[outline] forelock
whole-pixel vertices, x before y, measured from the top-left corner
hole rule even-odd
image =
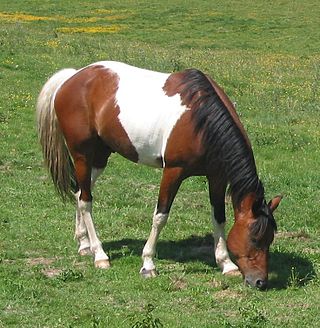
[[[274,234],[277,230],[277,226],[274,217],[270,208],[266,203],[264,199],[259,208],[255,208],[254,214],[256,217],[254,221],[250,227],[250,236],[253,243],[259,248],[263,248],[270,245],[273,239]]]

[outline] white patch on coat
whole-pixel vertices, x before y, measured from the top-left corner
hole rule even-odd
[[[170,97],[166,95],[163,89],[164,85],[170,74],[161,73],[138,68],[123,63],[117,62],[103,61],[92,65],[102,65],[114,72],[119,77],[119,84],[116,96],[117,103],[120,109],[119,119],[131,142],[139,155],[139,163],[159,167],[159,158],[163,159],[163,167],[165,163],[164,155],[168,138],[177,121],[187,109],[186,107],[181,105],[181,99],[178,94],[174,96]]]

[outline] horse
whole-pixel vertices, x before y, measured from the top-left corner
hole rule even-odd
[[[124,63],[111,61],[100,61],[79,69],[63,69],[54,74],[43,86],[37,101],[37,122],[39,139],[45,162],[57,190],[63,199],[76,199],[76,220],[75,235],[78,240],[78,254],[83,255],[93,254],[95,267],[107,269],[111,263],[97,235],[92,218],[92,190],[97,179],[103,171],[111,154],[116,153],[133,162],[163,169],[158,198],[153,216],[151,231],[142,252],[143,263],[140,273],[143,277],[153,277],[157,275],[154,259],[159,234],[167,222],[171,206],[183,180],[191,176],[203,176],[207,178],[212,215],[215,259],[223,274],[241,273],[246,284],[262,290],[267,289],[269,249],[277,228],[273,213],[281,201],[281,196],[276,196],[267,204],[263,185],[258,176],[252,149],[250,142],[233,104],[220,86],[208,75],[194,68],[172,73],[163,73],[135,67]],[[227,239],[225,235],[225,199],[226,191],[230,192],[234,213],[234,222]],[[234,262],[230,258],[228,250],[233,254]]]

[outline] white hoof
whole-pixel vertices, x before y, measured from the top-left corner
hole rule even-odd
[[[238,270],[227,271],[229,272],[223,272],[224,275],[229,276],[241,276],[241,272],[237,269]]]
[[[80,249],[78,252],[80,256],[91,256],[93,254],[90,249],[90,247],[86,247],[88,248]]]
[[[110,268],[111,264],[110,266],[110,261],[108,260],[97,260],[96,262],[95,260],[95,264],[94,262],[96,268],[105,269],[106,269]]]
[[[239,268],[233,263],[231,262],[229,263],[224,266],[223,273],[224,275],[235,276],[241,275],[241,271],[240,273]]]

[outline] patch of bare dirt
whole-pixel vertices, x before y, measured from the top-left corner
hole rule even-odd
[[[174,277],[170,278],[171,282],[170,285],[171,289],[176,291],[186,289],[188,285],[186,280],[182,277]]]
[[[276,238],[286,238],[295,239],[304,240],[308,240],[310,239],[310,235],[307,233],[303,231],[294,232],[290,232],[282,231],[284,232],[279,232],[276,234]]]
[[[47,266],[51,264],[56,261],[56,258],[49,258],[40,257],[36,258],[30,258],[26,260],[27,264],[31,266],[38,265],[43,265]]]
[[[41,273],[45,276],[49,278],[53,278],[59,275],[62,271],[61,269],[50,267],[58,258],[54,258],[36,257],[31,257],[27,259],[26,260],[27,265],[31,266],[35,266],[40,265],[45,267],[41,270]]]
[[[225,290],[218,291],[215,293],[214,294],[215,298],[222,299],[227,299],[225,298],[232,299],[239,299],[241,298],[241,294],[235,290],[231,289],[227,288],[229,289],[223,289]]]
[[[49,278],[53,278],[60,275],[62,271],[61,269],[53,268],[45,268],[47,269],[43,269],[42,272],[43,275]]]

